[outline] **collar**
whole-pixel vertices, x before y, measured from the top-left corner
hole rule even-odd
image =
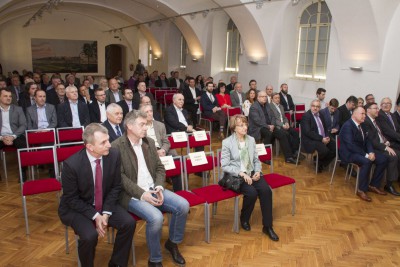
[[[41,108],[40,106],[36,104],[36,106],[38,109],[43,108],[47,107],[46,106],[46,102]]]
[[[175,104],[174,107],[176,110],[183,111],[183,108],[178,108]]]
[[[1,111],[6,112],[8,112],[10,109],[11,105],[10,104],[6,110],[3,106],[0,106]]]
[[[375,119],[371,117],[368,115],[367,115],[373,123],[375,120]]]
[[[359,125],[361,124],[359,124],[351,118],[351,119],[358,128]]]
[[[102,160],[102,155],[100,158],[96,158],[89,153],[87,149],[86,151],[86,155],[87,153],[88,158],[91,163],[98,159]]]

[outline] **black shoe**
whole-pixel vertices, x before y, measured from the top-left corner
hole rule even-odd
[[[392,186],[387,186],[387,184],[384,188],[385,191],[391,194],[396,196],[400,196],[400,193],[396,191],[396,189],[391,185]]]
[[[271,161],[269,160],[267,160],[265,161],[262,162],[268,165],[271,165]]]
[[[272,227],[268,227],[264,226],[262,230],[264,234],[268,235],[271,240],[274,241],[279,241],[279,237],[277,235],[274,231]]]
[[[296,164],[296,161],[291,157],[288,158],[284,161],[287,163],[293,164]]]
[[[250,231],[251,230],[251,226],[250,226],[249,222],[245,221],[241,221],[241,225],[244,230],[246,231]]]
[[[151,262],[149,259],[148,261],[148,267],[163,267],[162,262]]]
[[[122,267],[122,266],[115,264],[110,261],[109,260],[108,267]]]
[[[178,248],[177,244],[174,243],[168,239],[165,244],[165,248],[170,252],[174,262],[180,265],[185,265],[185,260],[179,251]]]
[[[202,177],[202,174],[204,173],[200,172],[196,172],[195,175],[201,177]]]
[[[322,172],[324,168],[323,165],[319,165],[318,168],[317,172],[319,173],[323,173]]]

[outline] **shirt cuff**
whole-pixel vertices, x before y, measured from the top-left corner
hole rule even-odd
[[[160,186],[156,186],[155,189],[158,188],[160,188],[163,192],[164,190],[163,186],[159,185]]]
[[[365,158],[368,158],[369,156],[368,152],[365,156]]]
[[[103,211],[103,214],[106,214],[110,216],[112,215],[112,212],[107,211]]]
[[[101,215],[97,212],[96,213],[92,218],[92,220],[95,220],[97,216]]]

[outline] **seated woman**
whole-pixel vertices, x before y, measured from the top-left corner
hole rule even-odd
[[[257,91],[254,89],[250,89],[246,94],[246,99],[243,104],[242,107],[243,112],[246,117],[248,117],[249,113],[249,110],[251,106],[257,98]]]
[[[242,194],[244,195],[242,208],[240,218],[242,228],[247,231],[251,230],[249,222],[251,214],[254,208],[258,196],[260,200],[263,226],[262,230],[264,234],[268,235],[271,240],[278,241],[279,237],[274,231],[272,225],[272,191],[263,177],[261,177],[261,165],[257,155],[255,139],[247,134],[247,118],[243,115],[233,115],[230,121],[230,128],[233,134],[222,141],[221,166],[223,171],[235,176],[239,175],[245,179],[240,188]]]
[[[218,101],[219,105],[224,112],[226,113],[226,109],[232,106],[231,100],[229,94],[225,94],[226,88],[226,84],[224,83],[220,83],[219,82],[217,91],[220,93],[216,94],[216,97]]]

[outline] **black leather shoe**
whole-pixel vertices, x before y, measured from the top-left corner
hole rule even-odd
[[[296,164],[296,161],[291,157],[289,158],[287,158],[285,162],[288,163],[292,164]]]
[[[274,241],[279,241],[279,237],[278,236],[274,231],[272,227],[268,227],[264,226],[262,230],[264,234],[268,235],[271,240]]]
[[[108,267],[122,267],[122,266],[115,264],[110,261],[108,264]]]
[[[396,191],[396,189],[392,186],[385,186],[384,189],[385,191],[391,194],[396,196],[400,196],[400,193]]]
[[[148,263],[148,267],[163,267],[162,262],[151,262],[149,259]]]
[[[174,262],[180,265],[185,265],[185,260],[179,251],[178,248],[177,244],[174,243],[168,239],[165,244],[165,248],[170,252]]]
[[[241,221],[241,225],[244,230],[246,231],[250,231],[251,230],[251,226],[250,226],[249,222],[245,221]]]
[[[271,161],[269,160],[267,160],[265,161],[262,162],[268,165],[271,165]]]

